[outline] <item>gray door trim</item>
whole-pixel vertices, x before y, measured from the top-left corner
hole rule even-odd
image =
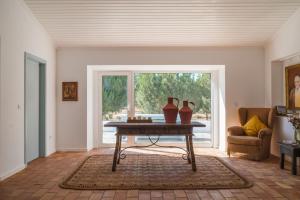
[[[25,52],[24,55],[24,163],[27,164],[26,151],[26,120],[26,68],[27,62],[25,62],[29,59],[39,63],[39,116],[39,157],[45,157],[46,155],[46,102],[46,61],[32,54]]]

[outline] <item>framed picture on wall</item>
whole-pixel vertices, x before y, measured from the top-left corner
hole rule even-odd
[[[286,107],[289,109],[300,109],[300,64],[295,65],[289,66],[285,68],[285,83]]]
[[[78,82],[62,82],[62,100],[65,101],[78,101]]]

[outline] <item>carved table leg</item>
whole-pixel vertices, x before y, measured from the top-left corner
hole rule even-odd
[[[120,135],[116,134],[116,142],[114,156],[113,160],[112,171],[115,171],[116,169],[117,161],[119,152],[118,151],[119,149]]]
[[[297,158],[295,154],[293,152],[292,154],[292,175],[297,175]]]
[[[280,168],[283,169],[284,169],[285,155],[284,153],[281,153],[280,162]]]
[[[187,157],[188,163],[191,164],[190,149],[189,139],[188,135],[185,136],[186,142]]]
[[[193,141],[192,136],[193,138],[192,134],[188,136],[189,138],[190,150],[190,154],[191,158],[192,166],[193,171],[196,171],[197,170],[196,165],[194,152],[193,145]]]
[[[122,141],[122,135],[120,135],[119,140],[118,151],[118,155],[116,156],[118,156],[117,160],[117,164],[121,163],[120,162],[120,153]]]

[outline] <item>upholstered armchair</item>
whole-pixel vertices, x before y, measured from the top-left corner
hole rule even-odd
[[[274,111],[274,109],[270,108],[239,108],[238,112],[239,116],[239,119],[241,126],[235,126],[228,128],[228,135],[227,139],[228,145],[227,152],[230,157],[230,152],[237,152],[246,154],[248,159],[255,160],[260,160],[267,159],[270,155],[270,149],[272,133],[272,126]],[[259,131],[257,136],[247,136],[244,132],[242,126],[246,124],[249,119],[255,115],[257,115],[262,122],[268,127],[263,129]]]

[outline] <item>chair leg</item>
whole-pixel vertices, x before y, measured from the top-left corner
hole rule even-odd
[[[227,150],[227,154],[230,159],[230,148],[228,146]]]

